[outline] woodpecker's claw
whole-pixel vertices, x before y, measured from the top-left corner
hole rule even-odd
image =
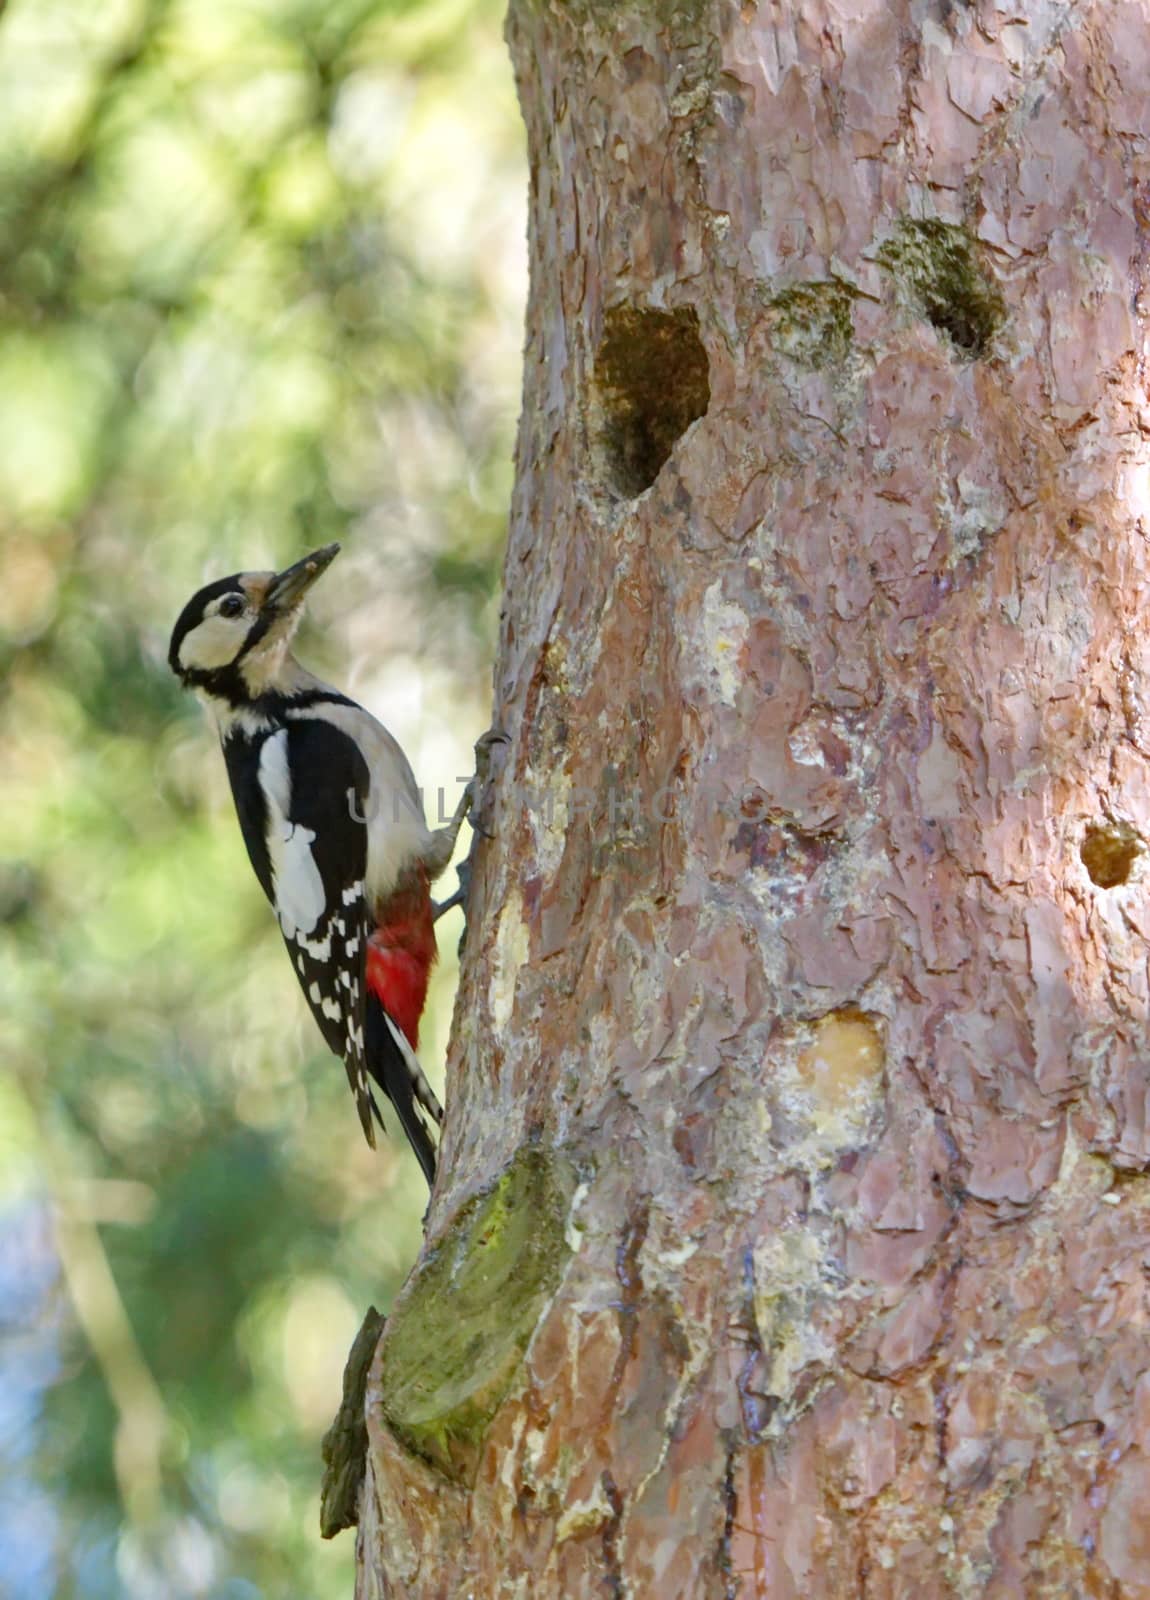
[[[472,845],[467,857],[458,867],[459,889],[445,901],[433,905],[433,916],[436,921],[448,911],[458,906],[464,911],[466,933],[467,908],[472,876],[472,866],[477,836],[487,839],[494,837],[494,832],[486,824],[490,798],[492,754],[499,746],[510,744],[510,736],[500,729],[490,729],[475,744],[475,772],[464,791],[454,825],[456,832],[465,815],[473,831]],[[455,835],[451,833],[452,845]]]
[[[479,835],[485,839],[491,839],[495,837],[494,832],[481,824],[478,819],[478,812],[474,805],[474,797],[469,804],[469,812],[468,821],[474,833]]]
[[[509,745],[511,741],[510,735],[498,728],[492,728],[482,735],[474,745],[475,761],[475,771],[467,789],[470,798],[469,819],[473,831],[488,839],[494,837],[493,831],[486,826],[493,752],[501,745]]]
[[[493,727],[485,732],[475,743],[474,750],[476,761],[477,773],[481,771],[485,773],[492,748],[497,745],[511,742],[511,735],[501,729]]]

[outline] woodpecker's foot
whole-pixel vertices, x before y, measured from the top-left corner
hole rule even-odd
[[[434,882],[449,865],[464,818],[469,818],[473,829],[485,837],[492,836],[484,823],[484,814],[489,808],[489,793],[492,779],[491,768],[492,750],[510,742],[509,736],[500,730],[493,729],[482,735],[475,745],[476,762],[474,775],[467,784],[452,819],[432,834],[430,848],[423,859],[429,881]],[[464,903],[458,893],[436,910],[437,916],[451,906]]]
[[[474,833],[467,857],[456,867],[460,886],[447,900],[432,906],[435,920],[458,905],[464,911],[464,928],[459,941],[459,951],[461,955],[466,940],[468,908],[477,838],[490,838],[494,834],[485,824],[491,806],[494,775],[492,768],[494,752],[510,744],[510,736],[498,729],[492,729],[480,737],[475,746],[475,772],[464,793],[461,810],[469,819]]]
[[[473,800],[472,787],[470,782],[465,789],[451,821],[432,832],[430,848],[424,858],[424,864],[430,882],[434,882],[446,869],[450,862],[462,823],[471,811]]]
[[[468,895],[470,890],[471,868],[470,856],[457,866],[459,887],[448,899],[438,903],[433,902],[433,919],[437,920],[446,913],[458,906],[464,909],[465,915]]]
[[[498,767],[492,772],[494,753],[511,743],[511,736],[499,728],[492,728],[482,735],[474,745],[475,761],[475,770],[466,792],[470,794],[470,813],[469,818],[473,831],[486,838],[494,836],[487,824],[491,807],[493,779],[498,775]]]

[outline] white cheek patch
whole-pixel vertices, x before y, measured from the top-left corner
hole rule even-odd
[[[180,665],[186,670],[192,669],[210,671],[227,665],[233,661],[242,648],[249,629],[249,620],[244,616],[228,619],[217,614],[208,617],[186,635],[180,646],[178,654]]]

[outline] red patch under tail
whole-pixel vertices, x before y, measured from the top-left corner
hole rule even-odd
[[[437,954],[430,892],[425,873],[420,869],[376,908],[376,928],[368,942],[366,961],[366,982],[415,1050],[418,1046],[419,1024],[426,999],[430,971]]]

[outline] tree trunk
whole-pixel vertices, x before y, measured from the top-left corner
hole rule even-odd
[[[497,684],[497,720],[513,734],[479,871],[449,1070],[446,1143],[424,1251],[382,1338],[368,1388],[369,1460],[360,1531],[360,1597],[593,1597],[1150,1596],[1150,1154],[1147,906],[1138,866],[1149,807],[1142,640],[1150,498],[1142,324],[1150,203],[1150,15],[1145,4],[842,0],[513,0],[509,31],[531,151],[531,275],[524,403]]]

